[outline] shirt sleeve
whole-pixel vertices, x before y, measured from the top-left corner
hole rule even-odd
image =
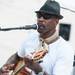
[[[28,35],[29,31],[28,31],[24,34],[26,34],[25,39],[21,42],[20,47],[19,47],[17,52],[18,56],[22,57],[22,59],[25,55],[26,43],[28,42],[29,36],[28,38],[29,34]]]
[[[33,31],[29,31],[27,34],[27,35],[24,41],[18,51],[18,55],[21,57],[25,57],[25,55],[26,55],[33,51],[38,47],[39,43],[38,33],[37,33]]]
[[[28,39],[24,40],[24,41],[19,48],[17,52],[18,56],[22,57],[22,59],[25,55],[25,47],[26,49],[25,44],[27,41],[26,40]]]

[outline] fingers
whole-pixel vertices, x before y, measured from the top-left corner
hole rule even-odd
[[[1,74],[0,75],[9,75],[9,73],[3,73]]]
[[[15,65],[16,64],[7,64],[9,65],[5,66],[5,70],[6,69],[12,70]]]
[[[5,65],[1,68],[2,72],[8,72],[13,69],[14,65],[15,64],[9,64]]]

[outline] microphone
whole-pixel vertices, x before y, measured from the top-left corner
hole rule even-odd
[[[10,28],[0,28],[0,31],[5,31],[16,30],[20,30],[25,29],[23,30],[27,29],[25,30],[34,29],[34,30],[38,29],[38,25],[36,24],[32,24],[34,25],[26,25],[22,27],[18,27]]]

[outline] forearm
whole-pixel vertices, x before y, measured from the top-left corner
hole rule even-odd
[[[5,72],[9,70],[13,70],[18,62],[21,58],[16,54],[18,53],[16,53],[12,55],[7,61],[0,69],[0,72]]]
[[[17,54],[16,52],[15,54],[14,54],[9,58],[5,64],[16,64],[20,59],[20,58]]]

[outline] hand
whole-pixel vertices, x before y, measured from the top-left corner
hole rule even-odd
[[[25,65],[26,66],[32,70],[36,73],[37,73],[42,71],[42,67],[39,65],[40,64],[34,61],[28,56],[27,55],[24,59]]]
[[[3,74],[1,75],[8,75],[8,74],[10,71],[11,69],[12,71],[15,65],[13,64],[8,64],[4,65],[1,69],[1,71]]]

